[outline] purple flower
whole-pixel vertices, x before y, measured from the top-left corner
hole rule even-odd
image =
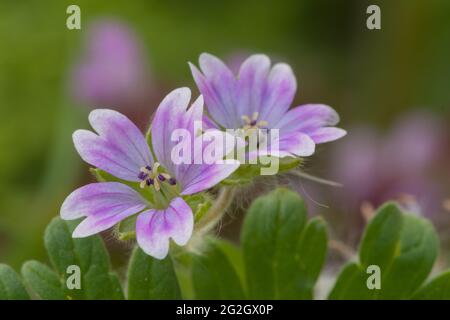
[[[314,153],[316,144],[332,141],[342,137],[347,133],[342,129],[334,127],[339,121],[339,116],[331,107],[320,104],[311,104],[299,106],[288,110],[293,100],[296,90],[296,79],[289,65],[280,62],[272,67],[268,57],[264,55],[252,55],[243,62],[237,76],[218,58],[204,52],[199,58],[200,72],[194,65],[190,64],[191,70],[195,81],[205,100],[211,120],[210,125],[228,129],[279,129],[279,147],[271,155],[288,156],[309,156]]]
[[[85,54],[82,61],[77,65],[73,72],[72,89],[74,97],[89,105],[107,105],[120,106],[133,100],[139,98],[144,94],[145,84],[148,79],[144,62],[141,45],[132,32],[127,26],[119,22],[113,21],[101,21],[96,23],[89,28]]]
[[[138,244],[147,253],[161,260],[168,254],[170,237],[179,245],[185,245],[191,236],[193,228],[193,212],[181,196],[197,193],[212,187],[231,174],[239,166],[239,162],[221,164],[216,162],[212,164],[176,164],[172,161],[171,152],[177,142],[170,139],[175,129],[184,129],[189,131],[196,140],[202,137],[194,134],[194,121],[198,121],[202,118],[203,108],[203,99],[201,95],[187,110],[191,94],[188,88],[179,88],[168,94],[158,107],[151,127],[152,145],[155,157],[152,154],[144,136],[134,124],[123,115],[113,110],[101,109],[92,111],[89,116],[89,121],[96,133],[88,130],[77,130],[73,135],[75,147],[84,161],[119,178],[123,182],[106,182],[94,183],[81,187],[68,196],[62,205],[60,214],[63,219],[69,220],[86,217],[73,232],[73,237],[86,237],[107,229],[124,219],[138,213],[136,225],[136,235]],[[200,148],[193,148],[193,158],[199,157],[210,144],[206,143]]]

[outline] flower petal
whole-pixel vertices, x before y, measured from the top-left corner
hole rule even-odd
[[[138,168],[127,155],[119,152],[115,152],[115,149],[106,141],[91,131],[85,130],[76,130],[73,135],[73,139],[76,149],[84,161],[109,173],[110,173],[119,178],[130,181],[138,181],[137,174]]]
[[[281,151],[285,151],[297,156],[311,156],[315,151],[315,144],[313,140],[309,136],[305,134],[296,132],[297,133],[285,134],[281,134],[280,140],[279,147]]]
[[[270,72],[267,81],[267,92],[260,110],[260,114],[259,119],[269,122],[269,124],[274,124],[278,122],[287,111],[292,103],[296,92],[297,86],[296,79],[290,66],[284,63],[279,63],[274,66]]]
[[[99,135],[87,130],[77,130],[73,135],[73,141],[78,152],[84,161],[122,179],[133,181],[139,181],[137,176],[141,167],[154,163],[148,146],[144,136],[139,130],[128,118],[116,111],[105,109],[98,109],[91,112],[89,116],[89,120],[93,128],[97,131]]]
[[[265,103],[267,88],[267,79],[270,67],[270,60],[266,55],[258,54],[257,55],[253,55],[244,61],[240,68],[238,84],[237,105],[240,117],[244,115],[251,117],[255,111],[261,114],[262,107]],[[244,124],[241,119],[239,128]]]
[[[192,64],[189,63],[194,80],[205,99],[205,102],[212,117],[222,126],[226,128],[233,128],[240,123],[240,116],[237,111],[235,102],[236,98],[235,99],[237,81],[230,69],[218,58],[210,54],[202,53],[199,58],[199,64],[203,74]]]
[[[194,220],[192,210],[182,198],[179,197],[172,200],[168,208],[163,210],[148,210],[140,214],[137,219],[136,230],[137,241],[140,247],[148,254],[158,259],[162,259],[167,256],[169,249],[169,239],[172,238],[176,244],[181,246],[186,244],[192,235]]]
[[[199,166],[195,164],[193,172],[199,173],[195,178],[191,180],[186,184],[182,193],[183,195],[187,195],[192,194],[206,190],[214,186],[226,178],[234,172],[240,165],[239,161],[233,160],[227,160],[227,162],[223,164],[216,164]]]
[[[156,112],[151,126],[153,148],[158,161],[172,174],[176,174],[176,168],[171,158],[172,149],[178,142],[172,140],[172,136],[177,129],[186,129],[192,138],[196,134],[194,126],[195,121],[202,125],[203,101],[202,95],[197,99],[187,111],[191,95],[189,88],[180,88],[172,91],[163,99]]]
[[[307,105],[303,105],[292,109],[285,114],[275,127],[280,129],[283,133],[298,131],[308,134],[318,128],[326,126],[335,126],[339,121],[339,116],[336,111],[327,105],[319,104],[309,104]]]
[[[92,111],[89,116],[89,121],[92,127],[96,130],[99,135],[107,140],[123,152],[127,154],[140,165],[148,164],[152,162],[152,157],[146,140],[141,131],[137,128],[135,124],[122,114],[116,111],[107,109],[98,109]]]
[[[347,134],[348,133],[344,130],[340,128],[332,127],[322,127],[314,130],[309,133],[309,135],[313,140],[316,144],[328,142],[336,140],[341,138]]]
[[[200,136],[198,136],[191,142],[185,142],[189,144],[186,148],[191,147],[192,161],[188,163],[182,163],[177,166],[177,173],[176,177],[181,186],[182,194],[190,194],[208,189],[212,187],[227,177],[239,167],[239,162],[234,160],[227,160],[223,159],[234,149],[236,143],[242,143],[240,139],[228,133],[217,130],[211,129]]]
[[[111,227],[122,220],[144,209],[146,205],[144,201],[136,191],[126,185],[116,182],[103,182],[101,183],[92,183],[77,189],[70,194],[64,201],[60,210],[60,215],[62,219],[67,220],[77,219],[86,216],[87,218],[80,223],[74,231],[73,237],[84,237],[98,233]]]

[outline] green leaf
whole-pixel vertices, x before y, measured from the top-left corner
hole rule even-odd
[[[169,256],[162,260],[156,259],[148,255],[138,247],[136,247],[131,257],[128,272],[128,299],[135,300],[174,300],[181,299],[180,287],[175,273],[171,257]]]
[[[438,254],[438,238],[430,222],[422,218],[409,214],[405,214],[400,242],[399,250],[388,269],[382,271],[382,288],[378,298],[381,299],[403,299],[410,298],[412,295],[426,279],[431,271]]]
[[[438,253],[438,242],[436,234],[431,224],[425,219],[403,212],[393,203],[388,203],[380,208],[377,214],[368,225],[362,240],[359,253],[360,263],[347,265],[340,274],[329,298],[334,299],[409,299],[425,280],[431,270]],[[369,289],[366,282],[371,275],[367,268],[372,264],[380,268],[381,289]]]
[[[18,274],[9,266],[4,264],[0,264],[0,300],[28,300],[29,296],[22,283],[20,279]]]
[[[373,219],[368,226],[363,236],[360,247],[360,260],[362,265],[367,267],[374,264],[378,265],[381,269],[385,269],[392,260],[399,248],[399,242],[402,224],[403,222],[402,213],[396,205],[392,203],[388,203],[380,208],[377,215]]]
[[[413,299],[422,300],[450,300],[450,269],[433,279],[417,292],[413,297]]]
[[[313,220],[307,226],[307,213],[303,202],[297,194],[284,188],[280,188],[267,195],[256,200],[252,205],[245,219],[241,239],[243,246],[243,251],[249,295],[251,299],[311,299],[313,288],[324,262],[327,248],[327,239],[325,223],[319,219]]]
[[[37,261],[27,261],[22,267],[21,272],[24,279],[27,284],[37,296],[38,298],[48,300],[63,300],[66,298],[64,292],[64,287],[60,279],[56,273],[47,266]]]
[[[232,265],[238,276],[245,293],[247,290],[246,286],[245,267],[244,260],[243,256],[242,249],[228,241],[221,239],[215,239],[215,243],[222,251],[226,256]]]
[[[81,268],[81,289],[65,289],[65,295],[70,299],[122,299],[123,295],[122,290],[114,275],[110,271],[110,265],[109,256],[104,246],[102,239],[97,235],[84,238],[72,238],[72,233],[78,222],[66,222],[57,217],[51,221],[46,230],[44,240],[49,257],[59,276],[65,284],[68,277],[67,268],[73,264]]]
[[[338,276],[334,287],[329,295],[328,299],[333,300],[367,300],[372,298],[375,293],[367,288],[366,283],[368,275],[366,273],[358,263],[349,263],[343,268]]]
[[[292,295],[300,299],[313,299],[313,288],[320,274],[321,269],[325,262],[328,243],[327,229],[326,224],[322,218],[313,218],[308,224],[302,235],[299,246],[297,250],[298,254],[298,270],[291,280],[296,282]],[[298,289],[298,293],[294,292]]]
[[[193,264],[192,273],[196,299],[244,299],[245,297],[244,293],[238,274],[217,242],[219,241],[209,238],[205,240],[207,243],[207,247],[201,255],[195,255],[193,259]]]

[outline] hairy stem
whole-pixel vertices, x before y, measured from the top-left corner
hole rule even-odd
[[[204,234],[210,231],[223,217],[226,211],[232,202],[235,194],[235,188],[231,187],[222,187],[219,192],[219,193],[212,206],[208,211],[206,215],[199,221],[196,227],[198,231]]]

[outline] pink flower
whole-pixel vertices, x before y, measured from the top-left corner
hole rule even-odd
[[[138,245],[147,253],[161,260],[168,254],[170,237],[179,245],[185,245],[190,238],[193,230],[193,215],[191,209],[181,196],[197,193],[212,187],[228,176],[238,168],[239,162],[204,164],[176,164],[172,161],[171,150],[178,143],[171,140],[171,135],[175,129],[184,129],[191,133],[194,140],[199,138],[194,132],[194,121],[200,121],[203,113],[203,100],[201,96],[188,108],[191,94],[188,88],[179,88],[168,94],[157,109],[151,128],[153,156],[145,137],[127,117],[113,110],[101,109],[92,111],[89,116],[90,124],[96,132],[85,130],[77,130],[73,135],[75,147],[84,161],[118,178],[118,182],[106,182],[94,183],[81,187],[70,194],[63,203],[60,214],[63,219],[69,220],[86,217],[74,231],[73,237],[86,237],[107,229],[128,217],[137,214],[136,233]],[[210,145],[203,144],[201,149],[192,151],[194,159]]]
[[[334,127],[339,121],[339,116],[331,107],[321,104],[311,104],[299,106],[289,110],[296,92],[297,86],[295,77],[289,65],[282,63],[275,64],[272,68],[269,57],[260,54],[251,56],[244,61],[240,67],[239,73],[235,75],[219,58],[206,53],[200,54],[199,63],[201,72],[191,63],[190,67],[195,81],[204,98],[211,121],[210,125],[224,129],[247,129],[252,128],[279,129],[279,147],[271,154],[279,156],[309,156],[314,153],[316,144],[328,142],[341,138],[346,134],[345,130]]]

